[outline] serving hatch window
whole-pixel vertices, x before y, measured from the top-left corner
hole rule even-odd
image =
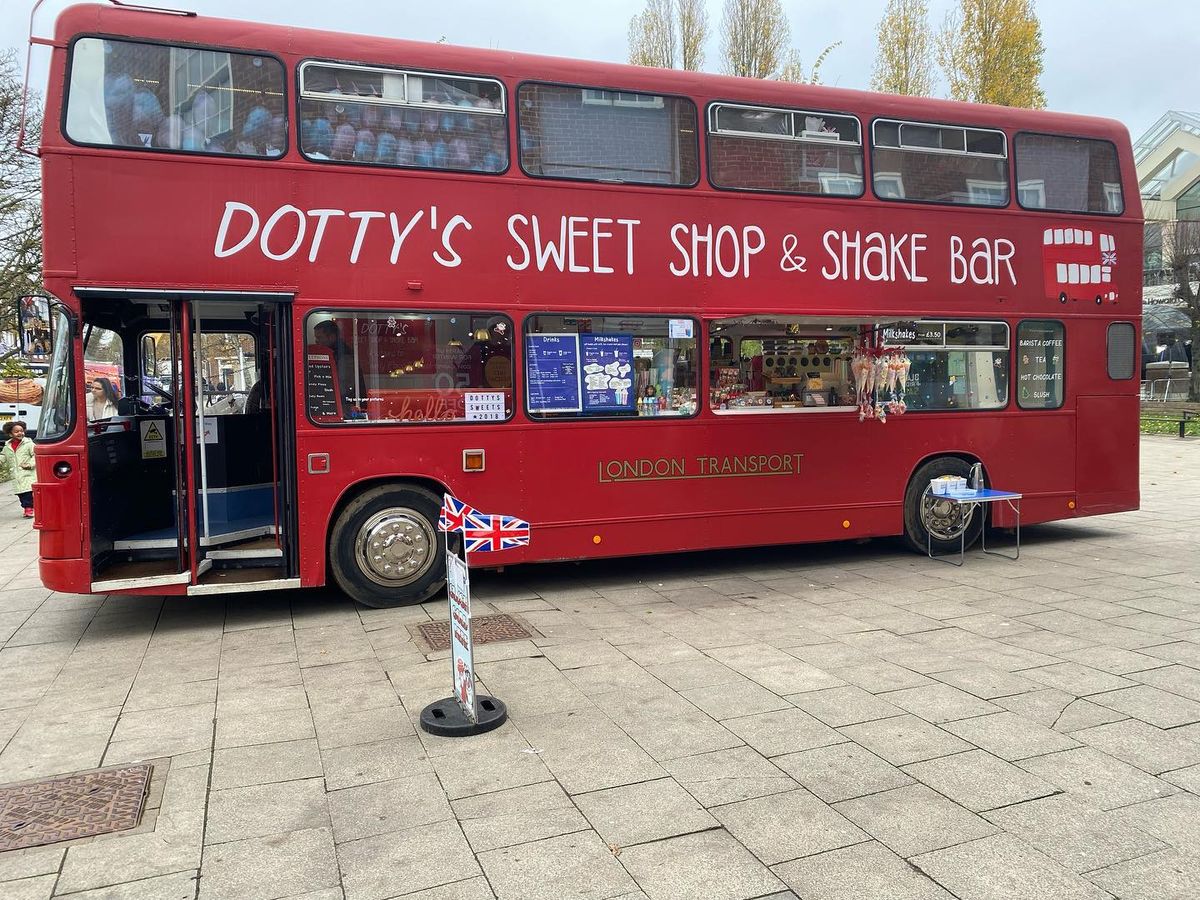
[[[523,84],[518,91],[518,113],[521,167],[530,176],[637,184],[691,186],[698,181],[698,146],[696,105],[684,98],[542,83]]]
[[[426,313],[395,311],[321,310],[308,315],[305,328],[304,371],[306,402],[310,418],[318,424],[400,424],[503,421],[512,414],[512,321],[503,315],[472,312]]]
[[[714,320],[710,325],[710,408],[719,413],[748,413],[853,410],[856,405],[856,390],[849,363],[860,332],[860,325],[786,317],[757,316]]]
[[[960,126],[952,126],[879,119],[873,123],[872,165],[875,193],[879,198],[951,204],[1000,207],[1008,205],[1009,191],[1006,136],[1001,131]]]
[[[67,137],[78,143],[116,147],[269,158],[281,157],[286,151],[288,126],[284,99],[284,69],[274,57],[229,51],[86,37],[73,43],[65,125]]]
[[[709,154],[710,178],[714,186],[732,189],[858,197],[863,193],[863,153],[859,122],[854,116],[729,104],[713,104],[709,110]]]
[[[684,417],[696,414],[698,324],[695,319],[615,315],[543,314],[526,318],[525,347],[526,405],[531,419],[590,417]]]
[[[963,410],[1000,409],[1008,404],[1009,342],[1008,324],[1002,322],[956,321],[921,321],[914,323],[916,339],[903,345],[911,362],[905,399],[908,411]]]
[[[1023,133],[1015,137],[1015,157],[1018,183],[1023,187],[1017,196],[1023,208],[1116,215],[1124,211],[1119,164],[1115,146],[1107,141],[1041,134]],[[1025,185],[1036,186],[1036,190],[1026,190]]]
[[[310,61],[303,64],[300,71],[300,146],[309,159],[342,161],[370,165],[499,173],[508,166],[507,115],[503,83],[492,79]]]

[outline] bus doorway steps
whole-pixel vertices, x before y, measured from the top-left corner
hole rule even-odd
[[[93,593],[130,589],[181,584],[187,584],[190,579],[190,572],[178,572],[178,565],[175,559],[157,559],[136,561],[117,561],[104,566],[93,578],[91,589]]]
[[[279,569],[272,567],[244,568],[219,568],[213,567],[200,576],[197,584],[187,587],[188,596],[230,593],[239,593],[300,588],[300,578],[281,578]]]
[[[261,561],[265,564],[270,565],[266,560],[278,560],[275,565],[281,564],[283,552],[275,538],[273,536],[259,538],[219,547],[207,551],[205,557],[216,563],[234,563],[248,561]]]

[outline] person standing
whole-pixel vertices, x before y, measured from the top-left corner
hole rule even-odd
[[[5,423],[3,430],[6,439],[3,444],[2,455],[9,468],[12,487],[23,508],[23,514],[26,519],[34,517],[32,486],[35,479],[35,460],[32,440],[26,437],[26,423],[20,420]]]

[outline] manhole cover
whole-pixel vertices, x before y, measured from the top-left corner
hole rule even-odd
[[[526,639],[533,636],[527,627],[510,615],[504,614],[484,615],[471,618],[472,644],[480,644]],[[416,627],[431,652],[450,649],[450,631],[449,622],[427,622]]]
[[[83,773],[47,780],[0,787],[0,852],[82,838],[133,828],[139,823],[153,768],[149,763]]]

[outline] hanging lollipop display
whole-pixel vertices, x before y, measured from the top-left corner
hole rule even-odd
[[[856,401],[860,422],[867,418],[868,409],[874,408],[870,402],[870,388],[868,384],[870,374],[873,369],[873,364],[866,347],[861,342],[855,346],[850,365],[856,389]]]
[[[872,340],[877,331],[869,335],[862,335],[854,348],[850,367],[856,387],[856,400],[860,422],[871,418],[885,423],[888,415],[901,415],[907,411],[904,395],[911,362],[902,348],[877,345]]]

